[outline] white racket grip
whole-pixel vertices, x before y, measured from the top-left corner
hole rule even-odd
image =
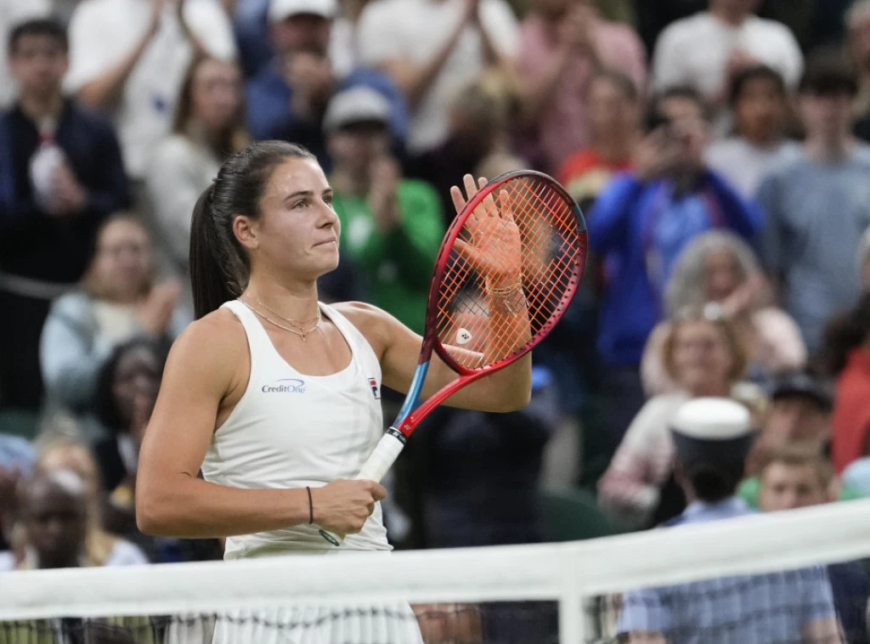
[[[404,436],[392,427],[380,440],[378,444],[355,478],[359,480],[368,480],[380,482],[386,473],[395,462],[405,445]],[[319,533],[327,541],[338,548],[344,540],[346,535],[337,534],[320,528]]]
[[[391,431],[383,435],[375,449],[361,469],[356,478],[358,480],[371,480],[376,482],[380,482],[386,473],[394,463],[403,449],[405,443],[394,435]]]

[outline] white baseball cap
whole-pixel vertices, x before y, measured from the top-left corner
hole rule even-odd
[[[371,87],[359,86],[343,90],[336,94],[329,103],[324,118],[323,127],[328,133],[349,124],[363,122],[381,122],[388,126],[391,109],[390,103],[385,96]]]
[[[337,12],[337,5],[335,0],[271,0],[268,12],[268,19],[271,24],[277,23],[296,15],[306,14],[319,16],[328,19],[334,18]]]

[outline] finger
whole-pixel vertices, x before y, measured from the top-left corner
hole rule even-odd
[[[466,199],[471,200],[476,193],[477,189],[474,179],[471,174],[467,174],[463,176],[463,181],[466,192]]]
[[[502,188],[498,195],[499,208],[498,211],[502,218],[509,221],[514,221],[514,218],[510,204],[510,197],[508,191]]]
[[[375,482],[371,490],[373,498],[376,500],[374,501],[379,501],[387,497],[387,490],[381,485]]]
[[[465,207],[466,201],[463,197],[462,192],[460,188],[456,186],[452,186],[450,190],[450,194],[457,214],[461,212],[464,207]]]
[[[484,177],[479,177],[477,181],[478,181],[478,185],[479,189],[483,189],[487,184],[488,183],[486,178]]]

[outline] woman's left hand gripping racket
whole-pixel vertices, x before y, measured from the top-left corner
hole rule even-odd
[[[582,213],[563,187],[548,175],[524,170],[497,177],[470,197],[446,233],[435,266],[428,304],[425,331],[417,369],[402,407],[393,426],[387,430],[356,479],[380,481],[396,459],[414,428],[438,405],[461,388],[518,360],[546,337],[565,312],[576,291],[584,269],[587,250],[587,232]],[[460,376],[421,404],[419,398],[433,351]],[[338,547],[345,536],[321,530],[320,535]],[[473,181],[465,187],[474,194]]]

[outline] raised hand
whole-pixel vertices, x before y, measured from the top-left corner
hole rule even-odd
[[[513,285],[520,281],[522,265],[522,242],[519,229],[514,220],[507,191],[502,190],[496,199],[492,194],[487,195],[468,218],[465,227],[469,234],[469,239],[457,239],[454,247],[471,266],[486,278],[489,286],[498,288],[508,285]],[[486,178],[480,178],[476,186],[472,175],[464,175],[464,185],[468,201],[473,199],[478,190],[486,186]],[[455,186],[450,190],[457,213],[462,210],[467,202],[460,189]]]

